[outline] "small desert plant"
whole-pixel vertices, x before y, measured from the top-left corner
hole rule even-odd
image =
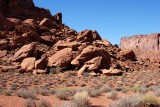
[[[148,92],[150,90],[145,86],[140,86],[138,91],[139,93],[143,93],[144,94]]]
[[[101,90],[91,89],[87,91],[89,92],[87,93],[91,96],[89,97],[95,97],[99,96],[102,92]]]
[[[159,97],[160,95],[160,88],[154,90],[155,95]]]
[[[36,99],[36,93],[33,91],[31,91],[27,89],[23,89],[19,90],[15,93],[16,95],[25,99]]]
[[[51,103],[48,101],[44,99],[41,99],[38,103],[38,107],[51,107]]]
[[[130,87],[131,91],[136,92],[138,92],[140,88],[140,85],[136,84]]]
[[[159,103],[156,97],[150,94],[144,94],[146,95],[139,94],[135,94],[137,95],[133,95],[125,98],[125,97],[120,98],[118,101],[118,102],[112,104],[108,107],[159,107]]]
[[[71,102],[66,102],[59,104],[55,105],[55,107],[77,107],[77,105],[75,103]]]
[[[117,99],[117,92],[115,91],[111,91],[107,93],[106,92],[106,96],[109,100],[110,99],[114,100]]]
[[[36,107],[36,105],[35,101],[31,99],[27,99],[24,104],[24,107]]]
[[[99,89],[102,93],[106,93],[112,91],[112,88],[109,86],[103,86],[103,87]]]
[[[57,97],[62,100],[66,100],[70,98],[69,97],[73,95],[73,89],[68,87],[62,87],[58,89],[55,91],[56,98]]]
[[[88,92],[86,91],[82,91],[84,92],[79,92],[75,94],[73,98],[73,102],[78,106],[76,107],[90,107],[89,98]]]
[[[135,94],[137,95],[130,96],[126,98],[121,98],[118,102],[118,107],[142,107],[142,101],[143,99],[141,95],[139,94]]]
[[[159,102],[156,96],[155,96],[151,94],[145,94],[143,97],[143,104],[146,106],[157,107],[159,105],[160,107]]]
[[[61,72],[62,72],[62,68],[60,67],[51,67],[49,68],[48,69],[49,73],[52,74],[57,74]]]
[[[13,92],[12,90],[5,90],[3,91],[4,95],[9,96],[11,96]]]
[[[48,96],[48,95],[52,94],[52,91],[46,88],[40,88],[42,89],[38,89],[38,93],[44,96]]]

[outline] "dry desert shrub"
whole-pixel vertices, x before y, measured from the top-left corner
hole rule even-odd
[[[90,107],[91,106],[89,100],[89,95],[87,91],[82,91],[84,92],[78,92],[74,95],[73,100],[73,104],[74,102],[77,106],[78,107]]]
[[[11,90],[5,90],[4,89],[3,94],[7,96],[11,96],[13,93],[13,91]]]
[[[71,102],[63,102],[63,103],[55,105],[55,107],[77,107],[77,105],[75,103]]]
[[[158,88],[153,91],[154,92],[156,96],[160,97],[160,88]]]
[[[109,99],[115,100],[119,97],[117,97],[117,92],[115,91],[111,91],[107,93],[106,92],[106,97]]]
[[[66,87],[60,87],[62,88],[58,88],[55,92],[56,97],[62,100],[66,100],[70,98],[68,97],[70,97],[74,94],[74,90],[72,88]]]
[[[19,90],[15,93],[16,95],[25,99],[36,99],[36,93],[33,91],[26,89],[22,89],[20,90]]]
[[[38,107],[52,107],[50,102],[45,99],[41,99],[38,103]]]
[[[36,107],[36,105],[35,101],[31,99],[27,99],[24,104],[24,107]]]
[[[108,106],[111,107],[158,107],[160,106],[158,100],[154,95],[148,94],[142,95],[144,94],[137,94],[127,97],[121,97],[117,102],[113,103],[110,105]]]

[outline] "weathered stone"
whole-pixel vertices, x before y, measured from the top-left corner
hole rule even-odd
[[[34,19],[27,19],[22,22],[30,25],[38,25],[38,21]]]
[[[34,67],[36,58],[32,57],[28,57],[30,58],[26,58],[22,61],[21,66],[21,68],[25,70],[26,72],[30,72],[34,69],[35,65]]]
[[[40,23],[39,25],[42,26],[50,28],[58,28],[58,25],[54,22],[53,22],[49,19],[48,18],[44,18]]]
[[[80,32],[82,33],[78,35],[77,38],[78,41],[89,42],[93,42],[95,40],[101,40],[101,38],[99,34],[96,32],[98,31],[86,30],[82,32]]]
[[[56,40],[57,39],[52,36],[41,36],[42,42],[48,45],[53,46],[56,41]]]
[[[46,57],[41,59],[40,59],[35,62],[35,69],[42,69],[46,68],[47,64],[47,60]]]
[[[56,13],[53,17],[55,22],[58,24],[61,24],[62,22],[62,13]]]
[[[11,30],[9,29],[13,28],[14,24],[4,17],[2,13],[0,11],[0,30],[5,30],[3,29],[7,30]]]
[[[48,72],[46,70],[36,69],[37,70],[33,70],[32,74],[33,72],[33,75],[41,74],[44,74]]]
[[[63,49],[59,51],[50,57],[48,62],[48,66],[56,66],[64,68],[66,68],[70,66],[71,62],[72,61],[74,57],[73,58],[74,54],[71,48],[66,48],[64,49]]]
[[[102,57],[96,57],[92,59],[86,62],[85,61],[85,65],[87,65],[87,70],[92,71],[98,71],[101,66],[102,61]]]
[[[103,69],[104,69],[111,64],[111,59],[109,54],[106,50],[99,48],[98,48],[94,46],[90,46],[92,45],[89,46],[84,49],[83,50],[79,56],[74,59],[71,63],[73,65],[75,65],[79,67],[83,66],[85,62],[86,62],[96,57],[102,57],[102,61],[100,67],[98,68]]]
[[[134,60],[136,59],[135,53],[131,50],[122,50],[121,52],[120,50],[120,55],[124,57],[129,59]]]
[[[112,45],[109,41],[105,40],[96,40],[94,43],[97,45],[102,45],[106,47],[111,47]]]
[[[119,75],[123,73],[121,70],[117,69],[112,69],[106,70],[108,69],[103,69],[101,70],[103,74],[110,76],[111,75]]]
[[[16,25],[18,25],[22,24],[22,20],[21,19],[13,18],[7,18],[8,20]]]
[[[72,48],[72,50],[76,50],[74,51],[78,50],[78,48],[81,44],[82,43],[75,42],[72,42],[68,43],[64,43],[56,44],[57,51],[58,50],[60,50],[66,48]]]
[[[25,45],[18,50],[13,57],[12,61],[21,61],[25,58],[32,56],[32,54],[36,48],[36,44],[34,43],[30,43],[32,44]]]
[[[50,19],[52,19],[52,15],[51,14],[48,10],[41,8],[35,7],[34,2],[33,4],[33,0],[0,0],[0,10],[5,17],[13,18],[24,19],[22,20],[29,19],[37,19],[41,20],[46,17]]]
[[[0,58],[6,56],[7,52],[7,50],[3,50],[1,51],[0,49]]]
[[[78,75],[82,75],[87,68],[87,66],[85,64],[80,70],[79,68]]]
[[[37,32],[31,31],[30,32],[24,33],[22,36],[24,37],[26,41],[35,41],[40,42],[41,40],[40,36]]]

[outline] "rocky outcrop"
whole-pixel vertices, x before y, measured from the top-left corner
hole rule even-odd
[[[121,49],[128,49],[137,50],[148,51],[152,51],[159,50],[160,48],[160,34],[156,33],[158,34],[154,33],[156,34],[144,35],[138,35],[129,37],[125,37],[121,38],[121,42],[120,45]]]
[[[96,30],[86,30],[79,32],[75,30],[70,28],[66,25],[62,23],[62,13],[58,13],[52,16],[48,10],[41,8],[35,7],[33,0],[0,0],[0,65],[0,71],[6,71],[5,68],[10,69],[19,69],[20,73],[28,72],[32,72],[34,75],[48,73],[52,73],[59,69],[64,71],[67,70],[76,70],[79,75],[86,73],[93,75],[105,74],[106,75],[118,75],[124,72],[137,70],[152,69],[158,67],[159,62],[157,62],[158,56],[154,57],[156,59],[151,60],[157,64],[156,66],[150,63],[150,61],[145,61],[137,60],[137,56],[135,56],[136,50],[143,50],[149,55],[146,50],[154,51],[155,50],[159,50],[159,38],[160,34],[153,34],[150,36],[145,36],[126,38],[122,38],[121,43],[121,50],[117,45],[113,45],[105,39],[103,41],[101,37]]]
[[[153,33],[155,34],[145,35],[138,35],[129,37],[125,37],[121,38],[120,48],[123,50],[128,49],[133,50],[137,57],[142,60],[148,60],[156,62],[158,61],[159,63],[160,59],[160,54],[159,56],[160,48],[160,34],[158,33]]]
[[[61,67],[64,68],[70,67],[68,66],[70,65],[72,60],[73,60],[74,56],[74,51],[73,53],[72,48],[66,48],[64,49],[63,49],[59,51],[49,58],[48,65],[48,66],[52,66],[50,67],[55,66]]]
[[[10,30],[12,27],[13,29],[14,24],[4,17],[2,13],[0,11],[0,30],[5,30],[3,29]]]
[[[5,17],[14,18],[23,19],[21,20],[30,19],[35,19],[42,20],[42,19],[47,17],[48,18],[52,19],[52,16],[48,10],[46,9],[35,7],[34,2],[33,4],[33,0],[0,0],[0,10]]]
[[[21,69],[25,70],[27,72],[32,72],[33,71],[36,58],[32,57],[28,57],[30,58],[26,58],[22,61],[21,65]]]
[[[15,54],[12,59],[12,61],[21,61],[25,58],[32,56],[33,53],[36,48],[36,44],[32,43],[33,44],[25,45],[18,50]]]

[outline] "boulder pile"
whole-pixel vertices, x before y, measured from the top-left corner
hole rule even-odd
[[[86,73],[93,75],[105,74],[106,75],[114,75],[121,74],[125,72],[137,70],[142,70],[151,68],[152,67],[147,68],[146,63],[137,60],[135,53],[129,49],[125,49],[121,50],[117,45],[113,45],[105,39],[103,41],[101,37],[96,30],[86,30],[79,32],[75,30],[70,28],[66,25],[62,23],[62,13],[58,13],[52,16],[49,11],[35,6],[32,0],[24,0],[26,1],[18,0],[0,0],[0,71],[2,72],[18,69],[18,72],[23,73],[30,72],[35,75],[45,73],[53,73],[54,69],[58,68],[64,71],[71,70],[76,70],[79,76]]]

